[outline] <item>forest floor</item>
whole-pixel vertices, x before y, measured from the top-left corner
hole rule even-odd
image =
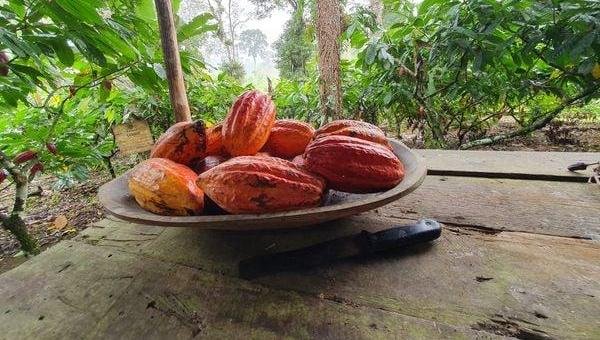
[[[80,231],[86,228],[89,224],[104,218],[105,214],[97,199],[97,190],[99,186],[108,181],[110,177],[107,171],[99,171],[91,174],[88,181],[68,188],[59,190],[54,187],[56,179],[52,176],[46,175],[35,179],[30,188],[36,195],[29,198],[28,202],[26,222],[30,232],[38,241],[43,249],[63,239],[74,237]],[[487,150],[542,151],[600,152],[600,124],[563,124],[558,126],[548,127],[529,136],[515,139],[506,142],[480,148]],[[0,273],[15,267],[27,259],[19,251],[18,242],[5,229],[0,229]],[[0,193],[0,212],[8,212],[14,193],[11,187],[3,190]],[[121,158],[116,160],[118,173],[123,172],[134,164],[130,159]],[[494,134],[510,127],[499,127]]]

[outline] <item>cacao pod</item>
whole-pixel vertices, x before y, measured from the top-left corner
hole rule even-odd
[[[206,129],[206,155],[221,155],[225,153],[222,140],[222,123],[215,126]]]
[[[274,156],[284,158],[290,159],[303,153],[306,147],[313,137],[315,130],[310,124],[295,120],[277,120],[275,122],[268,139],[264,147],[264,149]]]
[[[39,162],[37,162],[31,167],[29,175],[31,179],[32,178],[39,172],[43,172],[44,168],[43,164]]]
[[[202,161],[197,164],[198,168],[193,168],[194,171],[199,174],[211,169],[224,162],[227,161],[227,157],[220,155],[210,155],[205,157]]]
[[[318,206],[321,201],[325,187],[325,183],[323,179],[303,169],[289,161],[272,157],[250,156],[240,156],[232,159],[200,175],[197,182],[200,187],[211,199],[227,212],[235,214],[246,213],[260,213],[286,211]]]
[[[197,177],[193,170],[185,166],[163,158],[151,158],[135,166],[129,175],[128,184],[129,190],[139,205],[144,209],[157,214],[164,215],[174,215],[181,216],[202,214],[204,204],[204,195],[200,188],[196,186],[195,181]]]
[[[37,158],[37,152],[31,150],[27,150],[18,154],[13,160],[15,164],[19,164],[24,163],[33,159]]]
[[[367,122],[352,120],[335,120],[323,126],[316,131],[314,139],[320,138],[333,135],[341,135],[353,137],[377,143],[391,149],[391,146],[388,141],[383,130],[376,126]]]
[[[269,96],[259,91],[253,90],[244,93],[235,101],[223,123],[222,134],[224,147],[229,154],[233,156],[254,155],[263,147],[267,140],[274,123],[276,113],[274,104]]]
[[[397,185],[404,178],[404,166],[393,152],[383,145],[357,138],[346,136],[333,135],[317,139],[309,144],[304,155],[304,166],[307,170],[320,175],[326,179],[329,187],[336,190],[354,193],[364,193],[381,191],[389,189]]]
[[[179,122],[170,127],[166,132],[162,134],[156,142],[150,154],[150,158],[165,158],[192,168],[198,168],[200,163],[206,155],[206,131],[203,121],[199,120],[194,122]]]
[[[297,155],[297,156],[293,158],[292,162],[297,165],[303,167],[304,165],[304,156],[302,155]]]
[[[7,76],[9,72],[9,67],[5,65],[1,65],[0,63],[0,76]]]
[[[46,147],[49,152],[55,155],[59,152],[58,151],[56,145],[53,143],[48,142],[47,144],[46,142]]]
[[[0,170],[0,183],[2,183],[8,176],[7,172],[5,171],[7,170],[1,169]]]

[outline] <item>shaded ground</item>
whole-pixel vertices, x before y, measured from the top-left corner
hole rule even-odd
[[[44,176],[36,179],[31,187],[31,191],[36,191],[38,185],[43,189],[41,195],[29,198],[27,210],[27,221],[31,233],[37,238],[43,249],[63,239],[75,236],[80,230],[85,229],[88,224],[103,218],[105,214],[98,202],[96,195],[98,187],[110,179],[107,171],[94,173],[87,182],[64,190],[53,189],[54,178],[50,176]],[[582,125],[560,124],[548,127],[529,136],[481,148],[489,150],[550,151],[600,151],[600,124],[586,124]],[[8,270],[25,261],[25,257],[19,255],[19,247],[17,241],[6,231],[0,228],[0,273]],[[6,212],[13,201],[13,192],[10,188],[0,191],[0,212]],[[121,172],[130,167],[129,160],[120,160],[117,165]],[[492,133],[500,132],[512,129],[512,126],[499,126]],[[66,220],[66,224],[61,222],[62,214]]]

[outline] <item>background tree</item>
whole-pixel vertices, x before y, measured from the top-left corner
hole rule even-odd
[[[298,0],[293,7],[292,18],[286,22],[285,30],[274,45],[276,52],[276,64],[279,71],[280,77],[289,78],[293,78],[297,77],[302,78],[306,76],[306,66],[312,54],[313,45],[308,37],[304,15],[305,11],[305,0]]]
[[[340,72],[340,44],[339,40],[342,32],[342,8],[339,0],[317,0],[316,5],[316,25],[318,48],[319,82],[321,111],[323,116],[323,121],[327,121],[327,119],[337,119],[341,117],[343,113],[342,100],[342,94]]]
[[[239,39],[239,49],[247,54],[252,57],[255,65],[256,65],[256,57],[265,57],[267,53],[268,44],[266,35],[259,29],[248,29],[241,32]]]

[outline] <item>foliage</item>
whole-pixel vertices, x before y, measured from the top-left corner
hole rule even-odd
[[[239,82],[242,82],[245,76],[245,71],[243,66],[240,62],[236,61],[230,61],[232,62],[227,61],[222,64],[220,69],[221,71],[229,76]]]
[[[9,215],[0,214],[1,224],[15,235],[26,252],[36,253],[38,249],[35,241],[30,238],[23,220],[28,183],[38,172],[31,169],[42,169],[56,173],[62,186],[87,177],[87,168],[109,163],[115,149],[110,126],[126,119],[133,111],[143,116],[157,112],[142,110],[148,107],[155,107],[161,110],[160,118],[152,122],[156,131],[158,123],[164,130],[170,123],[164,113],[170,111],[166,101],[167,95],[155,14],[152,0],[125,1],[119,0],[90,1],[84,0],[28,1],[10,0],[0,3],[0,108],[3,112],[0,118],[0,170],[10,173],[9,184],[15,184],[15,203]],[[182,41],[213,29],[210,15],[204,14],[179,27],[178,36]],[[205,68],[198,56],[183,52],[181,56],[184,71],[192,76]],[[37,155],[20,165],[13,157],[24,153]]]
[[[369,16],[355,15],[345,34],[350,46],[359,49],[356,65],[362,70],[358,81],[368,85],[357,98],[370,97],[372,109],[381,112],[399,126],[402,121],[422,130],[435,145],[446,145],[451,137],[460,145],[470,136],[484,135],[487,126],[504,115],[512,115],[525,126],[537,127],[555,116],[566,106],[586,102],[598,95],[598,82],[592,74],[600,48],[600,3],[593,1],[579,0],[556,2],[522,1],[489,1],[485,0],[455,1],[428,0],[415,7],[407,2],[386,1],[385,30],[380,30]]]
[[[306,25],[304,19],[304,0],[299,0],[298,5],[291,19],[287,21],[284,31],[274,45],[276,52],[276,64],[281,78],[287,78],[302,77],[306,75],[306,66],[309,59],[312,54],[313,46],[310,35],[307,32]]]

